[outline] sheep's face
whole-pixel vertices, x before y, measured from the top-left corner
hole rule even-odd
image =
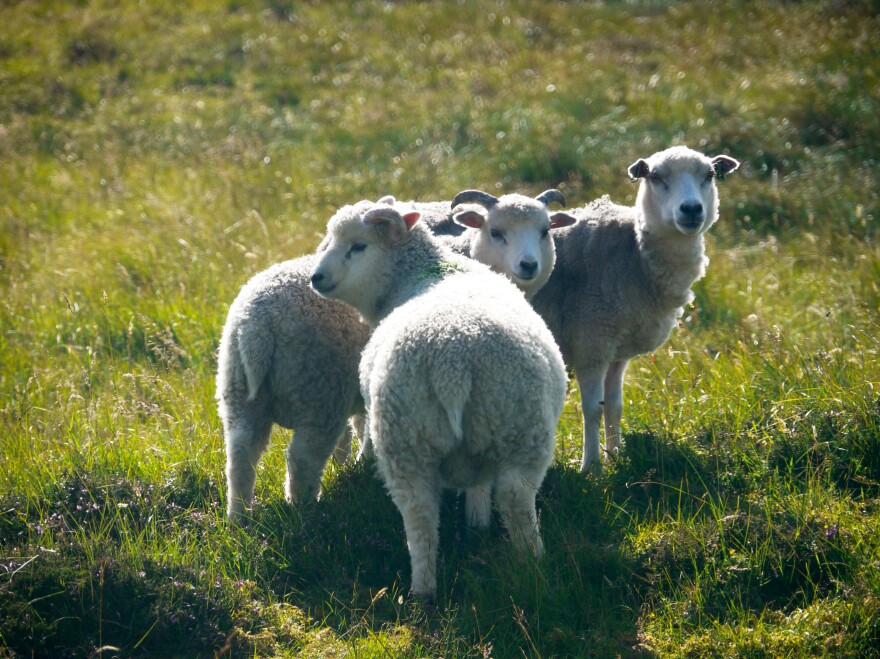
[[[381,292],[382,273],[388,262],[387,250],[400,243],[418,218],[418,212],[402,215],[391,206],[392,201],[385,203],[360,202],[357,206],[341,209],[328,224],[328,232],[318,251],[319,258],[311,277],[311,285],[316,292],[325,297],[337,299],[353,306],[367,317]]]
[[[455,214],[454,220],[462,225],[479,231],[471,245],[471,257],[487,265],[495,271],[508,277],[530,298],[545,284],[551,273],[555,262],[555,248],[550,233],[550,229],[573,224],[574,218],[564,213],[549,214],[545,205],[528,197],[517,195],[507,195],[489,210],[479,207],[469,208]]]
[[[644,221],[653,232],[677,232],[687,236],[703,234],[718,218],[718,204],[716,178],[735,170],[740,163],[726,156],[709,157],[685,147],[674,147],[636,162],[628,169],[632,179],[642,179],[636,204],[643,212]]]

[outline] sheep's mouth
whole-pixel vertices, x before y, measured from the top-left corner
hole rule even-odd
[[[681,230],[686,233],[696,233],[702,228],[704,223],[702,218],[696,220],[676,220],[676,224],[679,228]]]
[[[338,286],[337,284],[326,284],[320,283],[316,284],[314,282],[312,285],[315,290],[322,295],[327,295],[333,292]]]

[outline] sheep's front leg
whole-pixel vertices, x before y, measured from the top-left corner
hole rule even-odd
[[[605,454],[606,459],[615,457],[620,448],[620,437],[623,406],[623,383],[628,361],[616,361],[609,366],[604,379],[604,406]]]
[[[367,419],[367,414],[363,413],[354,417],[359,443],[359,450],[356,456],[356,462],[359,462],[370,457],[373,453],[372,442],[370,438],[370,424]]]
[[[576,373],[580,391],[583,416],[583,450],[581,468],[582,473],[590,471],[597,473],[601,472],[601,460],[599,438],[600,427],[603,411],[604,382],[607,365],[585,369]]]
[[[331,454],[340,442],[345,431],[345,426],[331,430],[312,428],[297,428],[286,450],[287,464],[287,477],[285,483],[285,493],[287,501],[293,504],[306,499],[319,497],[322,474]]]
[[[481,529],[489,527],[491,520],[491,484],[486,484],[468,488],[465,493],[466,522],[468,526]]]

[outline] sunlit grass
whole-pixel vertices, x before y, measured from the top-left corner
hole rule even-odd
[[[880,644],[877,509],[880,486],[880,281],[876,17],[872,3],[340,3],[194,0],[188,3],[27,3],[0,7],[0,646],[0,653],[90,656],[103,645],[131,655],[388,656],[623,656],[864,655]],[[285,431],[277,430],[258,474],[255,519],[243,529],[225,524],[224,444],[213,397],[216,348],[228,305],[251,273],[314,249],[333,210],[360,198],[449,199],[462,188],[533,193],[558,185],[573,206],[605,193],[626,204],[636,195],[625,169],[632,161],[675,143],[736,157],[744,166],[720,185],[722,217],[709,236],[710,268],[668,344],[631,362],[625,386],[624,451],[602,478],[586,479],[576,472],[582,431],[578,391],[573,386],[558,429],[557,458],[538,497],[547,556],[537,567],[514,554],[498,524],[482,535],[466,531],[456,497],[444,498],[438,607],[426,610],[407,599],[408,559],[400,518],[370,466],[330,465],[322,500],[291,512],[283,500]]]

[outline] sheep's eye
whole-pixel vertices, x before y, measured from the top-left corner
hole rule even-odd
[[[549,235],[549,230],[548,228],[544,228],[541,232],[541,238],[544,239],[548,237]]]
[[[662,183],[664,182],[661,176],[657,172],[653,171],[646,176],[652,183]]]
[[[496,229],[494,229],[490,231],[490,237],[496,240],[505,240],[503,232]]]
[[[367,245],[363,243],[354,243],[349,249],[347,256],[349,257],[353,254],[362,252],[366,249]]]
[[[708,183],[712,181],[715,177],[715,173],[714,170],[709,170],[704,180],[704,183]]]

